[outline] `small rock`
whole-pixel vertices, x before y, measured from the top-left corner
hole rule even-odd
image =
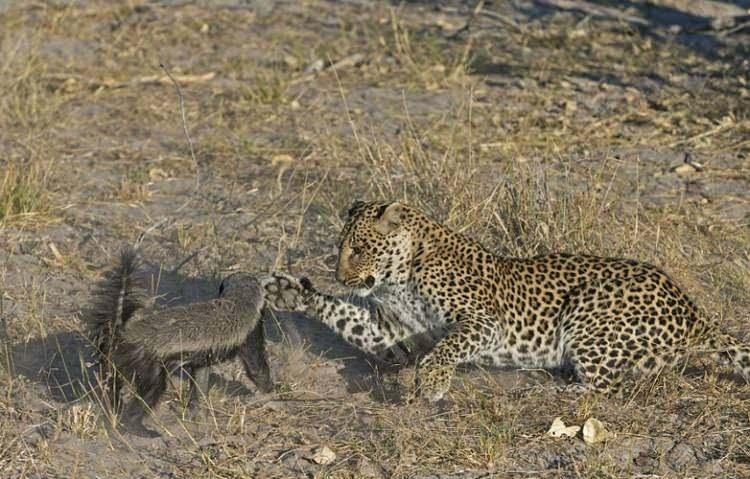
[[[322,59],[317,59],[308,65],[306,69],[304,71],[305,74],[317,73],[321,71],[325,68],[326,64],[326,62]]]
[[[270,411],[277,412],[284,412],[288,410],[288,404],[282,401],[268,401],[262,406]]]
[[[293,69],[297,69],[299,66],[299,62],[297,58],[291,55],[287,54],[288,55],[284,55],[283,60],[285,64],[289,67]]]
[[[217,445],[216,441],[213,438],[207,437],[198,441],[197,444],[200,448],[204,448],[213,447]]]
[[[312,455],[308,458],[314,462],[314,463],[322,465],[326,465],[331,463],[335,460],[336,456],[332,450],[326,446],[320,446],[312,450]]]
[[[694,465],[700,462],[700,458],[696,454],[696,450],[689,444],[685,442],[678,442],[666,455],[666,459],[669,465],[676,470],[683,470],[689,466]]]
[[[34,447],[42,441],[47,440],[51,438],[54,432],[54,427],[49,423],[45,423],[40,424],[34,426],[27,430],[23,435],[24,440],[31,446]]]
[[[364,458],[360,458],[357,465],[358,473],[358,477],[365,479],[384,479],[386,476],[381,466],[374,462],[368,459]]]
[[[574,29],[567,32],[567,34],[568,38],[573,39],[581,38],[585,38],[589,35],[588,34],[586,30],[581,28],[577,28],[579,29]]]
[[[695,166],[689,163],[684,163],[680,165],[675,167],[674,167],[672,171],[682,176],[691,174],[696,172],[699,170]]]
[[[457,18],[453,16],[447,17],[449,16],[441,15],[435,19],[435,24],[447,33],[453,33],[460,29],[466,28],[466,21],[461,18]]]

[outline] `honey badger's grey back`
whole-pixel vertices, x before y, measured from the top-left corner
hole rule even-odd
[[[258,323],[264,303],[264,292],[256,278],[246,273],[236,273],[222,281],[221,296],[215,299],[191,304],[138,311],[122,331],[122,340],[139,345],[161,359],[175,354],[207,351],[219,352],[236,348],[244,342],[248,334]]]
[[[177,367],[191,372],[192,381],[189,404],[195,404],[199,390],[207,393],[209,388],[208,369],[212,364],[240,357],[248,377],[261,391],[270,392],[273,388],[265,350],[262,317],[261,311],[265,302],[264,290],[253,276],[245,273],[237,273],[224,280],[218,298],[186,305],[158,308],[144,308],[145,289],[139,273],[136,252],[127,248],[121,255],[120,264],[100,283],[93,306],[83,318],[100,364],[100,381],[108,393],[108,398],[113,411],[119,411],[121,390],[126,380],[133,389],[134,395],[122,411],[122,424],[133,433],[152,437],[159,434],[146,428],[142,422],[147,412],[155,408],[166,387],[168,374]]]

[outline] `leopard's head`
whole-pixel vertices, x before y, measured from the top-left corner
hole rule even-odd
[[[356,289],[358,294],[365,295],[384,283],[405,283],[408,278],[412,256],[413,238],[406,224],[411,212],[410,208],[400,203],[384,203],[355,201],[348,210],[347,219],[340,238],[336,279],[345,285]]]

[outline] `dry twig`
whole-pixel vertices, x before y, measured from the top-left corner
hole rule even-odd
[[[171,73],[164,63],[160,63],[160,66],[174,85],[178,96],[180,113],[181,113],[182,125],[184,134],[188,143],[190,154],[196,170],[196,182],[195,189],[197,190],[200,184],[200,168],[195,153],[192,138],[191,138],[188,130],[182,90],[179,83]]]

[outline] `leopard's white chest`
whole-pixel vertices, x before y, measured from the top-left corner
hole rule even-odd
[[[372,292],[372,299],[377,302],[381,303],[390,310],[398,317],[401,324],[408,330],[413,333],[420,333],[444,326],[446,322],[442,315],[438,312],[432,309],[421,297],[409,288],[399,287],[382,287]]]

